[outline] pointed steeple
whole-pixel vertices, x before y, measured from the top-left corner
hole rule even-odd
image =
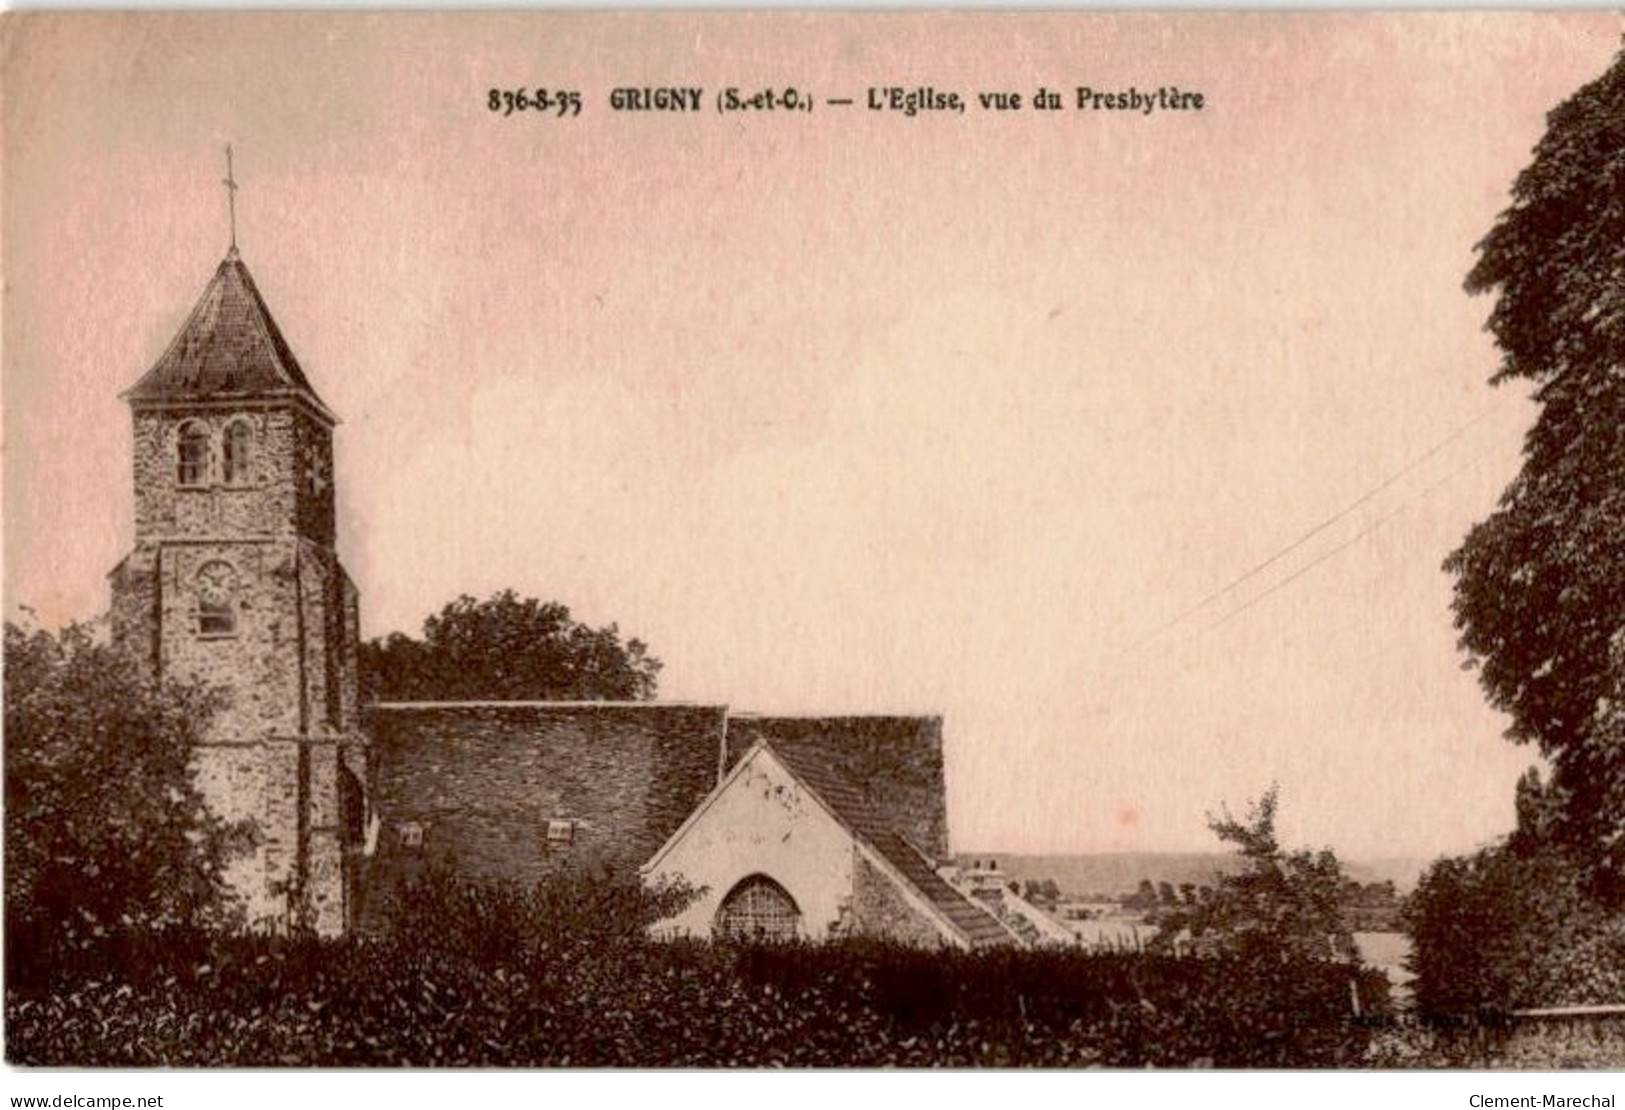
[[[154,366],[122,396],[133,405],[296,396],[309,400],[329,422],[337,419],[315,393],[264,302],[234,245],[218,268],[184,326]]]

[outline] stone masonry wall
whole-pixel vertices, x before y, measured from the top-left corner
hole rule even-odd
[[[346,598],[348,580],[332,550],[302,540],[298,556],[298,597],[304,649],[300,662],[304,695],[304,731],[316,735],[340,735],[354,730],[358,723],[354,717],[355,651],[349,637],[353,598]]]
[[[277,916],[283,910],[283,900],[273,897],[267,881],[268,858],[274,853],[286,852],[287,846],[280,842],[269,844],[264,832],[273,822],[267,821],[272,769],[268,744],[246,744],[195,748],[191,768],[196,784],[214,815],[227,822],[252,821],[259,833],[249,850],[228,860],[225,875],[228,885],[241,896],[247,925]]]
[[[858,849],[854,847],[853,888],[851,906],[851,930],[855,935],[879,937],[915,946],[928,947],[944,946],[948,943],[942,932],[929,918],[906,899],[893,881],[879,871]]]
[[[297,553],[294,541],[274,542],[203,542],[163,545],[157,555],[160,630],[159,665],[162,676],[179,680],[197,679],[227,691],[227,701],[212,721],[209,739],[233,743],[262,738],[267,732],[292,737],[301,731],[299,645],[301,630],[296,591]],[[227,635],[205,636],[199,630],[199,604],[204,568],[222,564],[229,568],[235,584],[232,603],[237,627]]]
[[[275,408],[235,408],[144,409],[133,416],[136,538],[269,535],[293,533],[296,519],[296,496],[301,475],[297,466],[301,418],[289,405]],[[177,486],[177,438],[182,425],[196,421],[208,429],[210,448],[203,482],[193,488]],[[252,431],[251,462],[247,479],[226,486],[222,469],[222,439],[227,423],[245,421]]]
[[[135,414],[136,546],[110,576],[115,641],[165,679],[202,681],[225,694],[194,759],[194,772],[210,808],[223,819],[253,821],[257,835],[253,850],[230,863],[228,877],[253,921],[283,918],[293,893],[321,932],[337,932],[347,921],[346,852],[360,848],[345,841],[339,816],[337,766],[345,758],[365,790],[365,764],[357,701],[358,598],[333,549],[330,428],[295,406],[136,410]],[[178,487],[176,438],[182,425],[194,419],[210,431],[210,454],[203,481],[194,488]],[[245,480],[225,484],[220,447],[227,427],[241,420],[253,430],[251,464]],[[199,623],[199,608],[206,581],[219,581],[224,566],[235,627],[225,634],[206,633]]]
[[[311,924],[318,932],[329,935],[344,931],[346,918],[343,832],[341,826],[338,775],[340,764],[340,745],[320,740],[306,745],[308,785],[308,807],[306,811],[304,878],[306,893],[305,901]]]
[[[743,714],[728,718],[728,768],[759,739],[809,745],[827,754],[830,765],[863,790],[867,799],[899,831],[927,855],[944,860],[949,854],[942,744],[942,718],[938,716],[889,716],[772,717]]]
[[[157,568],[159,549],[153,543],[138,546],[108,574],[111,593],[110,624],[112,643],[149,679],[154,678],[159,654],[159,599]]]
[[[333,546],[335,535],[335,497],[331,427],[300,409],[294,416],[294,454],[290,460],[295,498],[295,525],[300,535],[328,549]]]
[[[336,647],[339,652],[337,673],[342,717],[345,731],[359,730],[360,726],[359,654],[360,636],[359,623],[359,593],[346,570],[340,563],[336,568],[340,584],[340,626],[341,640]]]
[[[560,867],[612,868],[629,875],[650,858],[716,784],[726,713],[725,707],[633,703],[432,703],[370,706],[365,712],[372,803],[382,823],[364,897],[368,919],[386,913],[395,885],[437,864],[463,876],[531,883]],[[571,821],[569,840],[549,839],[550,821]]]

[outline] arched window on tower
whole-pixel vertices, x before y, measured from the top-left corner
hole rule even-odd
[[[755,942],[787,941],[796,939],[799,933],[800,913],[794,901],[781,885],[765,875],[757,874],[741,880],[724,899],[718,910],[715,923],[715,933],[722,939]]]
[[[208,471],[209,435],[207,427],[199,421],[189,421],[180,428],[177,441],[177,479],[180,486],[200,486],[206,484]]]
[[[236,420],[228,425],[224,434],[222,446],[222,480],[227,485],[245,485],[251,481],[252,444],[253,432],[247,420]]]
[[[197,574],[197,599],[198,633],[205,637],[220,637],[233,635],[236,631],[236,606],[237,584],[235,571],[227,562],[216,560],[205,564]]]

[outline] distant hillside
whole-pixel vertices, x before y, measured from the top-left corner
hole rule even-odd
[[[1185,881],[1199,885],[1210,883],[1215,874],[1237,867],[1236,856],[1226,853],[1109,853],[1074,855],[1029,855],[992,852],[959,853],[959,860],[996,859],[1001,869],[1018,881],[1053,878],[1065,893],[1079,895],[1097,893],[1111,895],[1133,891],[1142,879],[1179,885]],[[1343,860],[1345,872],[1350,878],[1365,883],[1392,880],[1402,894],[1411,890],[1428,861],[1419,859],[1397,858],[1365,861]]]

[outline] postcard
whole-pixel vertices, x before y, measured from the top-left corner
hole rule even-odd
[[[650,11],[11,13],[4,25],[5,1060],[33,1068],[1617,1068],[1625,1066],[1625,159],[1625,53],[1611,12]]]

